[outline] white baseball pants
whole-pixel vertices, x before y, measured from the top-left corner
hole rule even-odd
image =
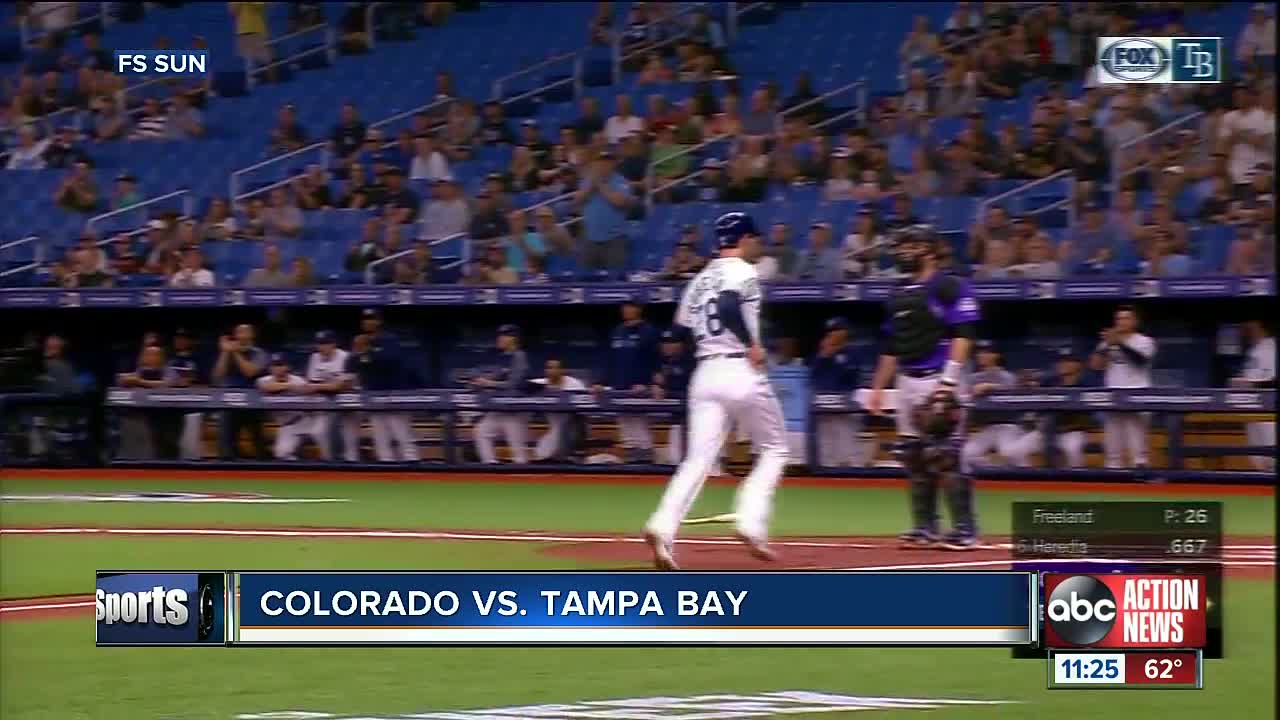
[[[921,377],[913,377],[903,374],[897,375],[894,395],[895,419],[898,435],[906,437],[920,437],[914,423],[914,409],[925,402],[941,382],[941,372]]]
[[[775,490],[782,477],[787,460],[786,430],[781,407],[765,374],[756,370],[743,358],[714,358],[700,362],[691,379],[688,404],[689,451],[670,480],[656,510],[647,523],[647,530],[665,541],[670,542],[695,501],[711,469],[719,457],[732,424],[735,420],[744,428],[758,452],[754,467],[738,487],[734,507],[738,532],[758,542],[766,541]]]
[[[624,448],[648,450],[653,450],[653,441],[649,418],[643,415],[624,415],[617,418],[617,422],[621,443]]]
[[[379,462],[393,462],[397,459],[392,450],[392,442],[399,446],[400,459],[406,462],[416,462],[420,459],[416,443],[412,436],[411,415],[406,413],[378,413],[370,413],[376,457]]]
[[[347,462],[359,462],[360,434],[365,414],[353,411],[341,413],[341,426],[343,450],[343,459]]]
[[[1130,454],[1133,465],[1148,465],[1147,437],[1150,415],[1143,413],[1104,412],[1103,422],[1104,430],[1104,450],[1106,469],[1122,469],[1133,466],[1125,464],[1125,454]]]
[[[318,416],[305,416],[291,423],[281,425],[277,430],[273,450],[276,459],[295,459],[295,454],[298,448],[305,439],[310,438],[315,442],[319,449],[322,457],[327,460],[331,457],[331,452],[328,434],[328,423],[324,421],[327,414],[318,414]]]
[[[1065,457],[1066,467],[1072,469],[1084,467],[1085,461],[1084,456],[1088,438],[1085,431],[1077,430],[1056,434],[1054,440],[1056,447]],[[1016,467],[1029,467],[1031,455],[1044,450],[1045,436],[1041,430],[1033,430],[1024,433],[1014,441],[1007,456]]]
[[[1246,424],[1246,437],[1249,445],[1262,445],[1276,447],[1276,422],[1252,422]],[[1249,457],[1252,463],[1259,471],[1272,472],[1275,468],[1275,457],[1255,456]]]
[[[495,450],[495,440],[499,434],[503,434],[511,450],[514,463],[524,464],[529,462],[527,444],[528,414],[521,413],[489,412],[484,414],[473,430],[474,443],[481,462],[488,464],[498,463]]]
[[[819,464],[825,467],[861,467],[867,464],[864,454],[864,448],[860,435],[862,427],[862,416],[854,414],[842,415],[822,414],[815,416],[818,436]]]
[[[556,454],[562,446],[562,441],[566,427],[572,416],[564,413],[551,413],[546,415],[547,423],[547,430],[539,439],[535,447],[534,456],[535,460],[545,460]]]
[[[987,455],[993,451],[1003,460],[1013,461],[1016,443],[1019,439],[1019,428],[1013,423],[997,423],[982,428],[967,438],[962,451],[962,461],[966,470],[975,465],[989,464]]]
[[[184,413],[183,428],[180,438],[180,457],[185,460],[198,460],[203,458],[203,413]]]

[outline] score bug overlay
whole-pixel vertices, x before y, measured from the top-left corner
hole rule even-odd
[[[1198,575],[1135,575],[1045,574],[1045,640],[1048,647],[1156,648],[1203,648],[1206,640],[1206,578]]]
[[[1198,689],[1203,687],[1203,673],[1202,650],[1147,651],[1121,649],[1117,650],[1057,650],[1050,652],[1048,689],[1075,688],[1079,687],[1100,688]]]
[[[101,572],[96,575],[95,602],[96,642],[97,646],[180,645],[221,645],[227,643],[227,589],[226,574],[221,572]]]

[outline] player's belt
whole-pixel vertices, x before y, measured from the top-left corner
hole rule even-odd
[[[903,369],[899,372],[907,377],[918,378],[923,378],[942,373],[940,369]]]
[[[702,356],[699,356],[695,359],[699,361],[714,359],[741,359],[746,357],[746,353],[742,352],[735,353],[722,353],[710,354]]]

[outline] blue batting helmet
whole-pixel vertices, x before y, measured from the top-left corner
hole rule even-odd
[[[745,213],[739,212],[730,212],[721,216],[715,221],[714,230],[719,248],[729,248],[736,247],[743,236],[748,235],[758,235],[756,225],[751,217]]]

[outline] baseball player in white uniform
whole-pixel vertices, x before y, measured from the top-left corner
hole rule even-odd
[[[783,475],[788,456],[783,414],[766,373],[767,358],[760,332],[761,290],[754,262],[760,255],[761,239],[751,217],[735,211],[717,218],[714,229],[721,253],[685,287],[674,322],[692,332],[697,365],[690,381],[688,396],[689,449],[669,483],[643,534],[659,569],[679,569],[673,554],[674,538],[720,454],[733,422],[745,427],[758,453],[754,467],[738,488],[734,509],[736,532],[755,558],[772,561],[774,554],[766,543],[775,490]]]
[[[538,439],[533,456],[537,460],[546,460],[558,454],[563,447],[564,432],[573,415],[567,413],[547,413],[547,431]],[[544,365],[544,378],[533,382],[544,385],[549,391],[571,392],[576,391],[587,391],[587,387],[581,380],[565,374],[561,361],[557,359],[548,359]]]
[[[312,392],[326,394],[341,392],[347,385],[346,376],[347,352],[338,348],[335,335],[330,331],[324,330],[316,333],[315,340],[316,349],[309,358],[305,377],[310,386]],[[313,418],[313,433],[323,459],[328,460],[332,458],[331,439],[335,412],[316,412]]]
[[[1275,340],[1266,324],[1260,321],[1250,321],[1244,325],[1244,333],[1251,344],[1240,376],[1232,379],[1231,386],[1242,388],[1263,388],[1274,389],[1276,384],[1276,349]],[[1274,450],[1276,443],[1276,422],[1251,422],[1246,424],[1246,435],[1248,444],[1258,446],[1269,446]],[[1258,471],[1273,472],[1275,468],[1275,456],[1255,456],[1250,459]]]
[[[274,411],[272,418],[278,425],[273,452],[275,458],[283,460],[295,459],[295,452],[304,439],[309,437],[321,444],[315,433],[315,413],[295,410]],[[256,382],[257,390],[269,394],[288,394],[297,395],[310,393],[310,387],[303,377],[291,373],[287,358],[281,352],[271,356],[269,374],[259,378]]]
[[[1138,332],[1138,316],[1135,307],[1124,305],[1115,310],[1113,326],[1100,332],[1100,340],[1091,358],[1091,365],[1094,370],[1104,372],[1104,385],[1110,388],[1143,388],[1151,386],[1151,371],[1157,348],[1156,342],[1150,337]],[[1126,412],[1108,412],[1103,415],[1105,464],[1108,469],[1126,468],[1125,457],[1126,451],[1131,457],[1133,467],[1144,468],[1148,465],[1148,450],[1147,437],[1149,418],[1146,413]]]
[[[1012,414],[1007,412],[971,411],[967,418],[971,433],[962,448],[962,464],[967,471],[976,466],[987,464],[989,453],[994,451],[1001,461],[1013,460],[1015,445],[1021,434]],[[977,351],[977,370],[969,376],[970,391],[973,397],[980,397],[993,390],[1014,387],[1018,384],[1015,376],[1000,364],[1001,357],[991,340],[980,340],[976,343]]]

